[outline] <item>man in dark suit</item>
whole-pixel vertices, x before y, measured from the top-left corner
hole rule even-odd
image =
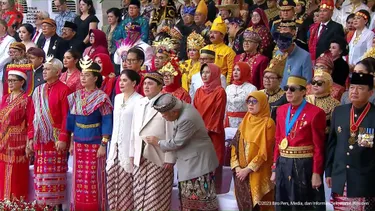
[[[334,5],[333,0],[322,0],[320,6],[320,11],[319,15],[322,23],[316,23],[311,26],[310,31],[310,38],[308,43],[312,61],[313,61],[317,58],[327,50],[329,50],[330,45],[330,41],[335,38],[341,37],[343,38],[345,37],[343,27],[342,25],[332,20],[331,20],[333,13]]]
[[[77,25],[74,23],[67,21],[65,21],[64,27],[63,27],[61,36],[64,40],[68,46],[69,49],[72,49],[80,53],[81,54],[83,53],[85,49],[85,45],[81,40],[77,39],[77,34],[76,36],[77,30]]]
[[[32,64],[33,65],[34,79],[34,89],[38,86],[44,83],[45,83],[45,80],[43,78],[43,64],[45,60],[45,54],[43,50],[39,48],[33,47],[32,47],[27,50],[27,52],[28,58]]]
[[[351,83],[349,90],[349,97],[352,104],[346,104],[335,108],[333,112],[329,137],[326,150],[326,169],[325,167],[326,182],[329,188],[332,188],[332,198],[334,202],[346,202],[344,203],[334,203],[334,210],[374,210],[375,194],[375,149],[373,146],[373,142],[375,130],[375,106],[369,102],[369,98],[372,96],[374,83],[372,74],[352,73]],[[360,203],[352,203],[354,202],[362,202]]]
[[[49,19],[44,19],[42,22],[42,33],[43,33],[38,40],[37,45],[40,48],[45,52],[46,56],[48,56],[53,55],[55,59],[56,58],[62,61],[64,53],[68,50],[68,47],[64,41],[57,35],[56,30],[56,23],[54,20],[47,18]]]

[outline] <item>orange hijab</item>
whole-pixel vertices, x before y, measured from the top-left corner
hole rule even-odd
[[[211,74],[209,80],[206,82],[203,83],[205,84],[201,87],[206,94],[208,94],[214,91],[217,87],[221,87],[221,82],[220,75],[221,77],[221,72],[218,66],[212,63],[202,65],[200,71],[201,76],[203,71],[203,70],[207,65],[209,69]]]
[[[239,128],[240,136],[237,141],[236,154],[241,168],[246,168],[251,162],[258,166],[256,171],[250,174],[249,184],[253,202],[253,206],[255,206],[261,201],[264,196],[272,190],[273,186],[269,179],[271,175],[270,169],[272,165],[272,150],[274,142],[273,141],[275,133],[275,124],[270,116],[270,107],[265,93],[261,91],[255,91],[249,94],[248,98],[253,97],[258,100],[260,108],[259,112],[257,114],[253,115],[248,112],[245,116]],[[245,142],[250,145],[248,157],[245,154]]]

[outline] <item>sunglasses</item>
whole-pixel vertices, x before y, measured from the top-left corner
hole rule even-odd
[[[284,85],[284,91],[286,91],[290,90],[291,92],[295,92],[296,90],[300,90],[302,89],[294,86],[290,86],[286,85],[285,87]]]
[[[313,85],[321,86],[326,82],[322,81],[314,80],[310,83]]]
[[[249,99],[245,102],[250,105],[254,105],[258,103],[258,100],[254,99]]]

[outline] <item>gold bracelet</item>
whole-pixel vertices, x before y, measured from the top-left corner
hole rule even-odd
[[[102,143],[107,143],[109,140],[109,138],[103,137],[102,139]]]

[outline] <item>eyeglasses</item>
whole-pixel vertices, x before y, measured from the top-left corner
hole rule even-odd
[[[130,64],[134,64],[137,63],[138,59],[125,59],[125,62]]]
[[[91,38],[95,38],[95,35],[92,34],[88,36]]]
[[[63,28],[62,31],[64,32],[73,31],[71,28]]]
[[[10,83],[14,83],[19,81],[21,80],[15,79],[8,79],[7,82]]]
[[[276,77],[268,77],[264,76],[263,79],[267,81],[273,81],[279,79]]]
[[[254,105],[258,103],[258,100],[256,99],[249,99],[245,102],[250,105]]]
[[[310,83],[313,85],[321,86],[326,82],[324,81],[314,80]]]
[[[168,78],[168,79],[172,77],[172,75],[166,74],[163,75],[164,78]]]
[[[284,91],[286,91],[290,90],[291,92],[295,92],[296,90],[300,90],[302,89],[294,86],[290,86],[286,85],[285,87],[284,85]]]

